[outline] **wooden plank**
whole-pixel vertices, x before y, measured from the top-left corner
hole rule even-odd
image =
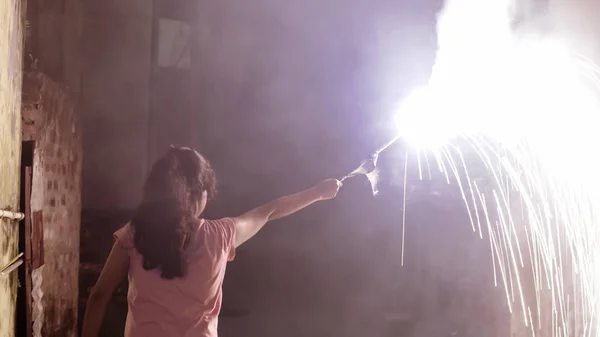
[[[26,337],[32,337],[32,282],[31,278],[32,266],[31,236],[32,232],[31,228],[32,224],[31,213],[31,206],[32,174],[32,167],[28,165],[25,169],[25,220],[24,218],[25,226],[25,272],[26,294],[26,321],[27,325],[26,330]]]
[[[43,229],[43,211],[39,210],[32,213],[31,241],[32,265],[32,271],[40,267],[44,264],[44,252]]]

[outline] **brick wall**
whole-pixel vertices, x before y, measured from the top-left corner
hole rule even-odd
[[[32,182],[31,209],[34,221],[40,219],[43,227],[43,265],[37,270],[33,271],[32,283],[33,294],[41,290],[44,295],[33,300],[34,336],[53,337],[76,336],[78,291],[80,217],[81,213],[81,180],[82,158],[81,129],[75,103],[66,89],[43,74],[26,74],[24,82],[24,91],[26,99],[23,111],[23,118],[27,121],[30,127],[24,130],[25,137],[35,139],[34,161]]]
[[[21,52],[22,38],[20,6],[20,0],[2,0],[0,4],[0,209],[16,210],[19,203],[19,177],[21,137],[20,109],[21,101]],[[17,292],[17,273],[13,273],[9,278],[0,279],[0,337],[9,337],[14,335],[15,309],[15,304]],[[4,266],[17,254],[18,244],[18,222],[0,219],[0,266]]]

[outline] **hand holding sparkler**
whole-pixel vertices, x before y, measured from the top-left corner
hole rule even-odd
[[[374,153],[374,154],[370,156],[370,158],[362,161],[358,168],[357,168],[340,179],[341,183],[342,182],[349,178],[360,175],[367,175],[375,171],[376,167],[377,157],[378,153]]]
[[[377,188],[378,172],[377,163],[379,154],[385,150],[398,140],[400,136],[396,136],[384,145],[371,154],[368,159],[362,161],[358,168],[357,168],[340,179],[340,182],[344,182],[346,179],[361,175],[366,176],[372,186],[373,194],[378,194]]]
[[[326,179],[314,186],[314,190],[315,189],[322,200],[327,200],[332,199],[336,197],[339,190],[343,185],[341,181],[336,179]]]

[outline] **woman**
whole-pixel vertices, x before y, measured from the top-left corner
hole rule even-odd
[[[131,222],[116,232],[114,245],[99,278],[90,295],[83,325],[82,337],[98,337],[106,307],[114,291],[127,273],[129,278],[128,309],[125,337],[216,337],[218,317],[221,306],[222,284],[227,262],[233,260],[236,248],[252,237],[268,222],[294,213],[317,201],[335,198],[342,183],[335,179],[326,180],[306,190],[280,198],[256,208],[238,217],[209,220],[200,218],[209,199],[215,195],[216,187],[215,175],[208,161],[191,148],[173,148],[155,163],[144,187],[143,198]]]

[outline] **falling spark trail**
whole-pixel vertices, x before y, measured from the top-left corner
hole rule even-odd
[[[407,183],[408,163],[409,159],[409,154],[407,153],[405,158],[404,173],[403,196],[402,219],[402,233],[401,256],[401,266],[405,265],[404,264],[405,241],[406,216],[406,201],[407,195],[406,191]]]
[[[510,29],[509,0],[448,0],[438,20],[439,49],[428,85],[406,99],[398,113],[398,136],[375,152],[375,158],[399,138],[416,149],[414,154],[408,149],[405,159],[402,229],[402,263],[404,263],[404,235],[406,223],[406,190],[409,168],[416,167],[419,179],[435,179],[440,175],[430,169],[436,167],[448,184],[454,183],[461,196],[472,230],[489,243],[495,285],[502,283],[513,319],[518,317],[532,336],[598,337],[598,311],[600,303],[600,198],[600,161],[596,157],[600,134],[596,129],[600,122],[600,68],[585,56],[571,50],[551,36],[517,35]],[[417,163],[409,166],[409,159]]]
[[[600,122],[600,68],[589,59],[548,36],[518,36],[510,29],[509,6],[512,0],[448,0],[438,22],[439,47],[429,84],[405,100],[398,113],[398,135],[378,149],[356,169],[341,179],[365,174],[377,194],[377,161],[380,154],[400,139],[415,147],[415,154],[408,150],[405,154],[402,214],[402,247],[401,264],[404,265],[407,193],[409,160],[416,161],[418,179],[435,179],[440,173],[448,184],[455,183],[463,202],[472,229],[480,238],[489,240],[492,262],[494,285],[502,283],[510,312],[520,316],[531,335],[575,337],[582,336],[599,337],[600,273],[600,161],[595,158],[600,136],[596,129]]]

